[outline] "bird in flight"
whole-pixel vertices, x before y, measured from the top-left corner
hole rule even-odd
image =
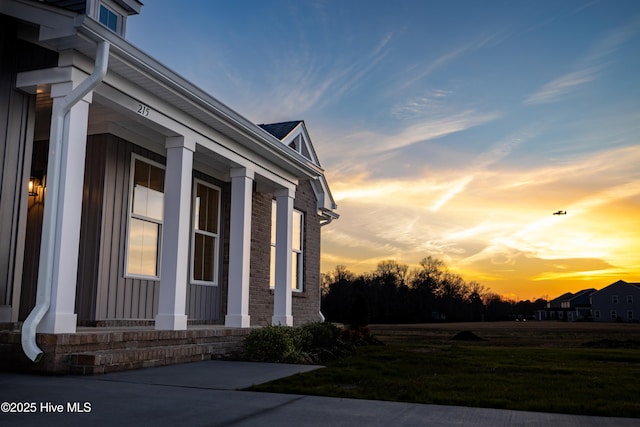
[[[560,210],[555,212],[554,211],[553,215],[566,215],[567,213],[566,209],[565,211]]]

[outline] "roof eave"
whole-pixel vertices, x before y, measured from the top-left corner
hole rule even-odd
[[[247,138],[243,141],[237,141],[252,149],[259,148],[260,153],[281,166],[290,167],[297,171],[298,175],[310,178],[314,178],[324,173],[323,169],[297,153],[283,146],[279,140],[235,111],[228,107],[163,64],[156,60],[121,37],[105,28],[92,19],[83,19],[78,29],[80,33],[93,40],[105,39],[112,42],[112,52],[122,60],[145,71],[151,79],[155,79],[164,85],[172,88],[175,92],[184,97],[210,115],[212,119],[220,120]]]
[[[243,136],[236,141],[300,178],[317,178],[325,173],[322,169],[299,154],[283,146],[280,141],[258,126],[191,83],[120,36],[104,27],[93,19],[41,3],[28,2],[23,0],[16,0],[7,3],[3,3],[0,12],[40,25],[40,42],[58,49],[77,45],[78,40],[89,42],[97,42],[104,39],[111,43],[111,55],[117,56],[125,63],[142,70],[150,80],[169,88],[175,93],[199,108],[212,119]],[[63,19],[58,21],[56,26],[52,27],[44,14],[59,16]],[[35,20],[31,19],[35,15],[28,10],[42,12],[43,17]],[[94,52],[84,52],[84,54],[94,55]]]

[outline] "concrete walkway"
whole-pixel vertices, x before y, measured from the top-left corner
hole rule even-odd
[[[640,426],[640,419],[609,418],[515,411],[346,399],[236,391],[242,388],[318,368],[313,366],[217,361],[202,362],[88,377],[47,377],[0,373],[0,425],[5,426],[158,426],[346,426],[549,426]],[[6,413],[7,409],[28,409],[30,413]]]

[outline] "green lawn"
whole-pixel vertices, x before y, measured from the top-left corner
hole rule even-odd
[[[464,329],[472,331],[483,341],[458,341],[450,339],[456,334],[455,326],[404,327],[400,326],[374,327],[373,331],[386,345],[362,347],[356,356],[331,363],[325,368],[255,387],[251,390],[275,392],[451,405],[472,406],[521,410],[640,418],[640,348],[640,325],[620,325],[630,329],[602,329],[591,323],[593,329],[545,329],[533,324],[525,327],[511,325],[485,324],[482,329],[474,330],[474,324],[457,324],[457,331]],[[595,344],[610,348],[593,348]]]

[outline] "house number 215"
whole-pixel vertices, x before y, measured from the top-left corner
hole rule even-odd
[[[138,114],[145,117],[148,117],[150,112],[150,108],[146,105],[142,104],[138,104],[137,111]]]

